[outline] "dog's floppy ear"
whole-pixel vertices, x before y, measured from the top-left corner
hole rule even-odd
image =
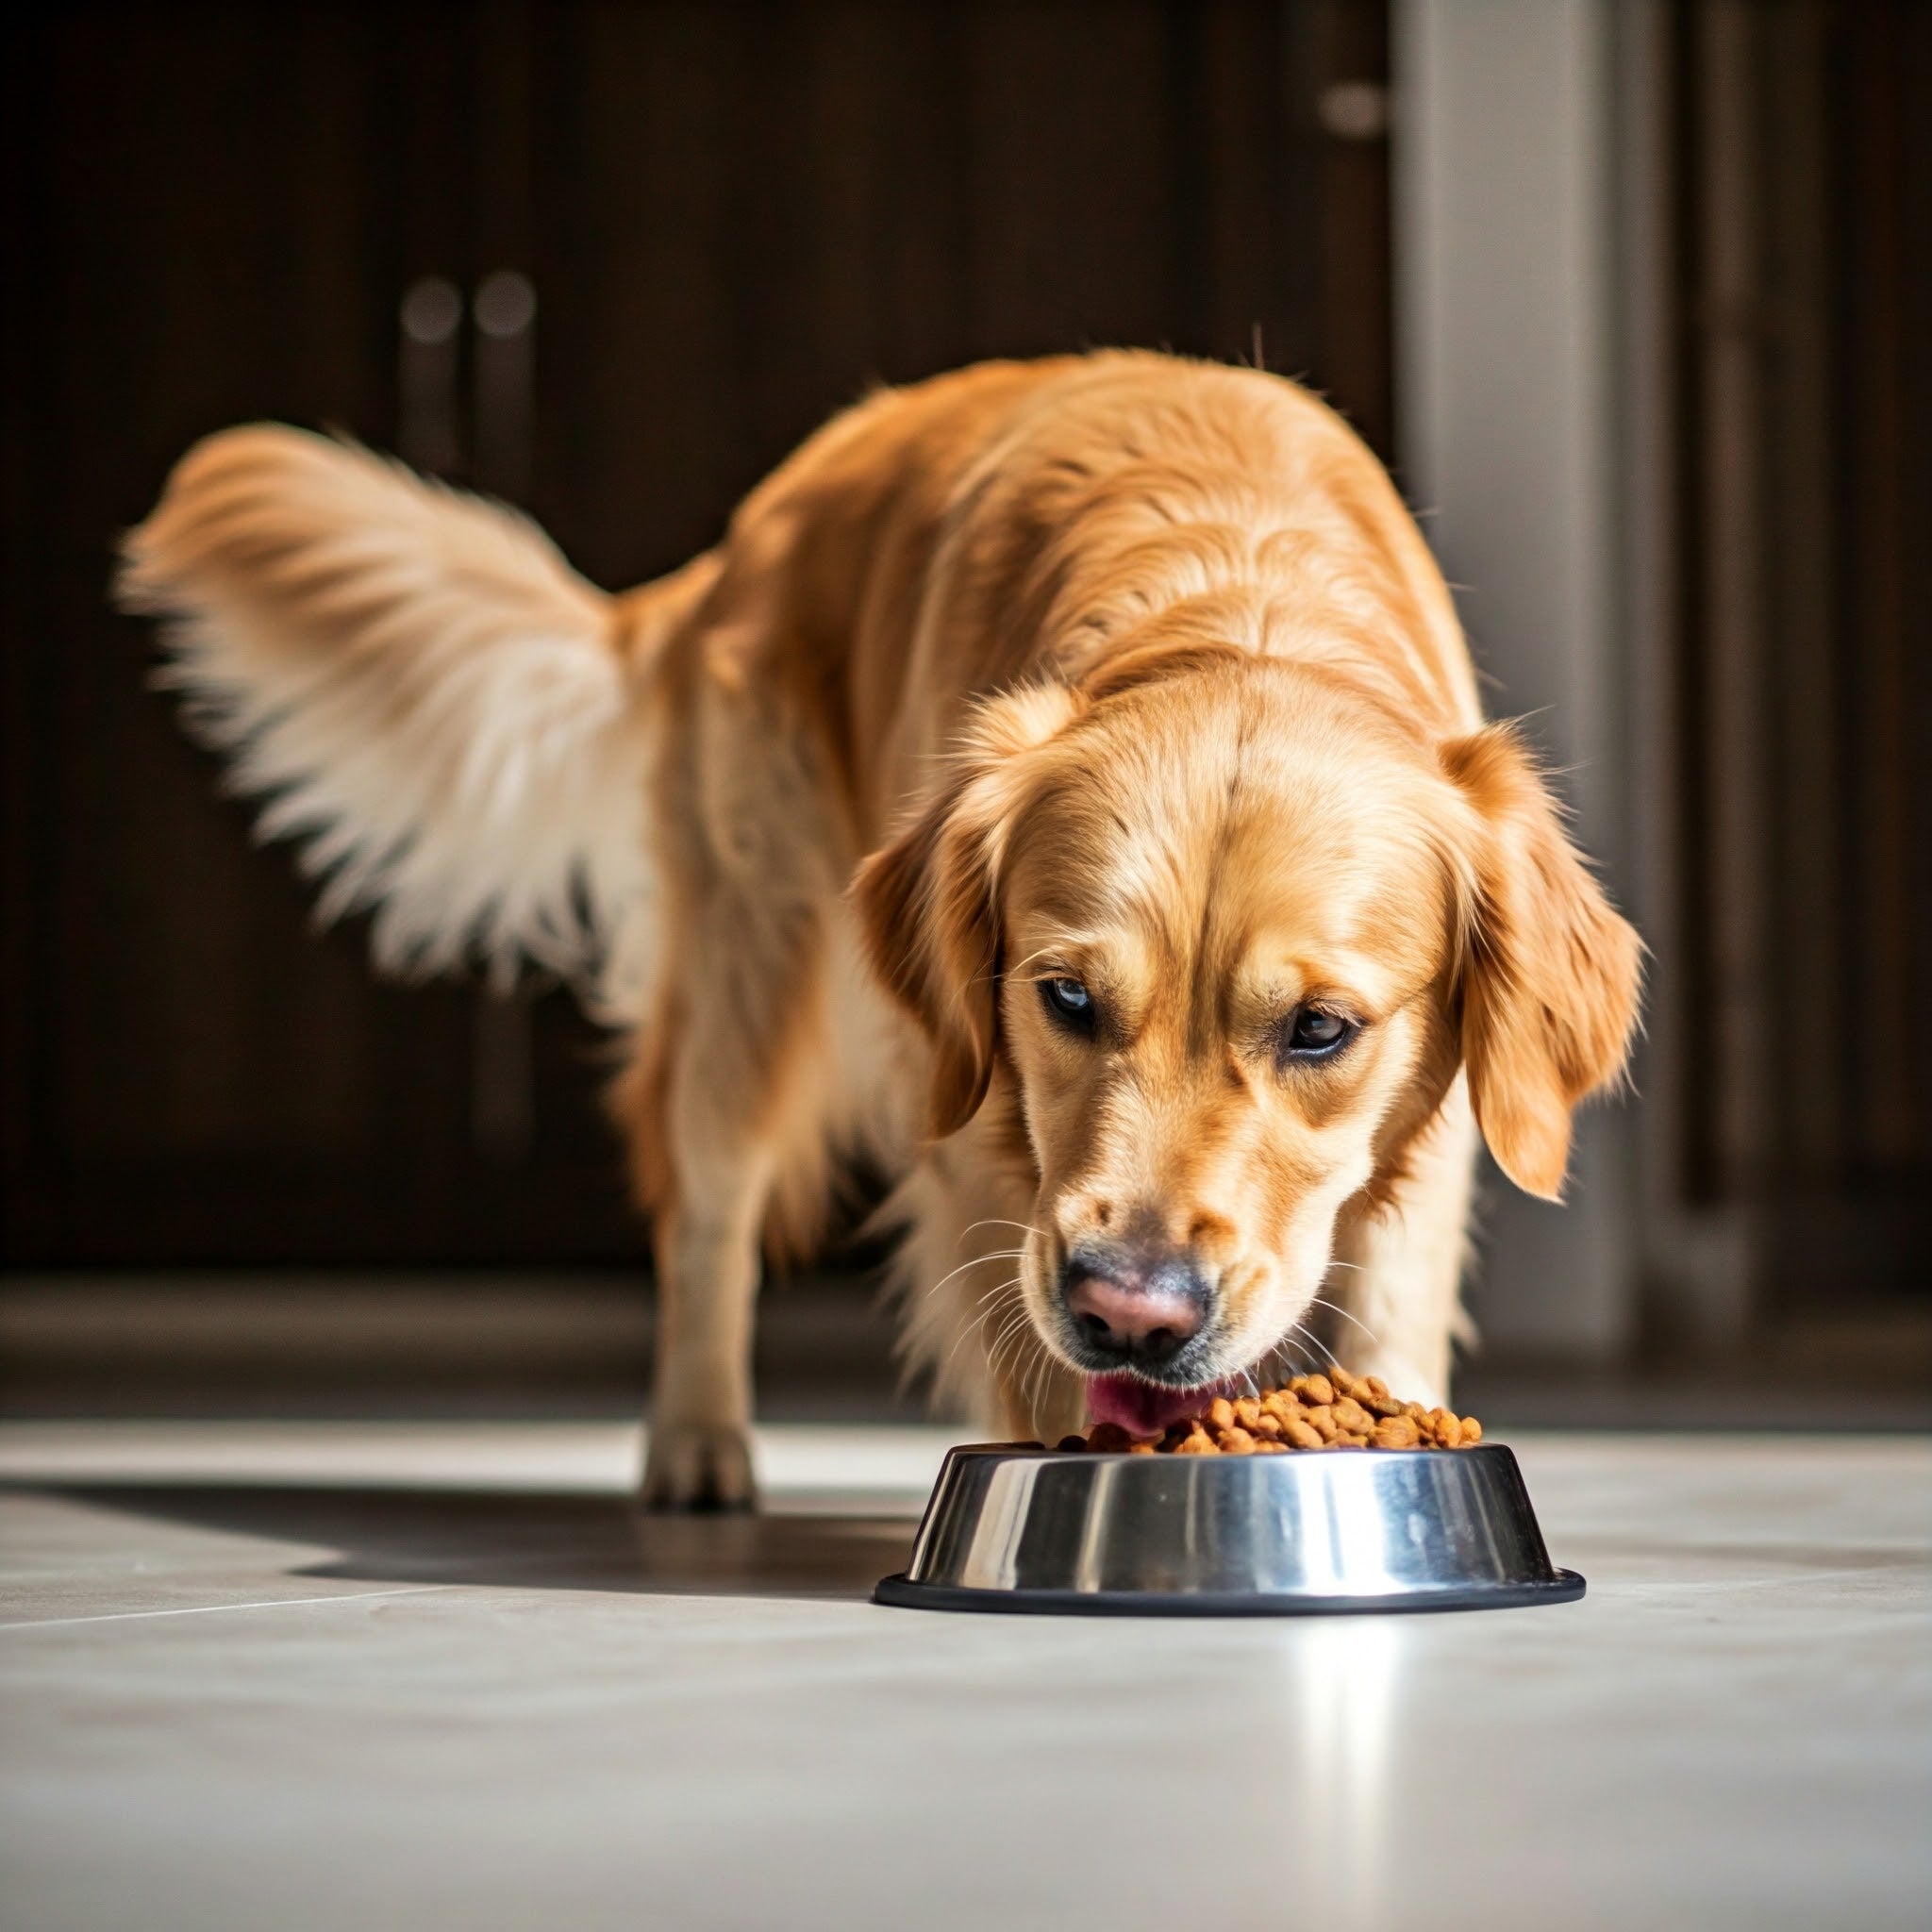
[[[931,1041],[934,1058],[929,1126],[935,1136],[950,1135],[973,1117],[985,1098],[995,1061],[1001,942],[998,900],[1000,864],[1010,830],[1026,792],[1025,754],[1045,742],[1072,717],[1080,701],[1063,686],[1033,686],[982,704],[939,790],[895,839],[862,863],[852,889],[871,964],[888,990],[913,1014]]]
[[[1474,849],[1468,862],[1460,990],[1463,1055],[1476,1119],[1497,1164],[1519,1187],[1544,1199],[1559,1199],[1568,1160],[1572,1110],[1584,1097],[1621,1074],[1639,1006],[1641,945],[1633,928],[1614,911],[1568,838],[1536,763],[1513,727],[1499,724],[1443,747],[1442,761],[1475,810]]]

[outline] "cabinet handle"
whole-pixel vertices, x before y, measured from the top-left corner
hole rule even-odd
[[[416,467],[433,474],[449,475],[460,467],[461,449],[457,419],[462,297],[457,286],[445,276],[426,275],[408,285],[399,306],[398,391],[399,404],[398,452]]]
[[[502,268],[482,279],[471,303],[475,328],[472,412],[473,476],[479,489],[511,503],[526,503],[532,478],[536,292],[527,275]],[[534,1140],[534,1045],[528,999],[493,992],[486,984],[477,991],[472,1027],[471,1124],[473,1143],[485,1159],[504,1167],[526,1161]]]

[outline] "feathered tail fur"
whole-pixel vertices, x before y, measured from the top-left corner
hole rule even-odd
[[[663,635],[701,590],[706,561],[620,601],[576,576],[541,531],[517,513],[425,480],[360,448],[278,425],[253,425],[212,436],[183,458],[154,513],[125,541],[123,604],[169,618],[161,682],[180,692],[192,728],[231,759],[231,789],[264,798],[258,835],[299,841],[303,869],[322,880],[322,919],[372,908],[375,962],[391,972],[423,975],[481,958],[501,980],[525,958],[572,980],[596,1003],[635,1009],[625,985],[649,969],[652,874],[646,811],[653,721],[648,677]]]

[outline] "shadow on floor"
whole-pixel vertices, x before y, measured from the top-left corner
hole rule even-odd
[[[832,1512],[681,1517],[648,1515],[623,1497],[354,1489],[60,1484],[35,1485],[42,1492],[152,1520],[284,1543],[323,1544],[340,1553],[324,1560],[293,1563],[285,1574],[370,1581],[780,1598],[864,1599],[881,1576],[905,1567],[915,1525],[908,1517]]]

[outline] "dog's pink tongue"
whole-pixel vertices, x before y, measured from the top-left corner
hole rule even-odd
[[[1218,1383],[1186,1391],[1154,1385],[1124,1373],[1091,1376],[1088,1379],[1088,1406],[1093,1424],[1111,1423],[1141,1438],[1159,1437],[1172,1421],[1204,1412],[1215,1397],[1229,1392],[1229,1384]]]

